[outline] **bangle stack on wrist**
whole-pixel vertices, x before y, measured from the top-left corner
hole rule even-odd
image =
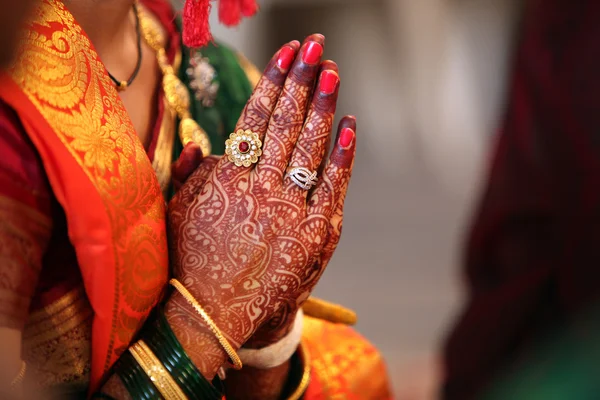
[[[121,356],[114,369],[132,398],[143,400],[163,399],[168,400],[184,400],[188,399],[219,400],[223,399],[223,394],[201,374],[184,350],[170,326],[164,314],[164,309],[160,306],[149,319],[136,342]],[[302,312],[298,313],[293,330],[279,343],[262,350],[247,350],[242,353],[250,365],[261,368],[271,368],[286,361],[295,350],[295,354],[291,357],[292,369],[286,391],[288,400],[297,400],[302,398],[309,384],[310,378],[310,361],[306,349],[299,343],[302,329]],[[240,369],[243,363],[234,349],[215,324],[189,292],[177,280],[171,280],[171,283],[195,309],[211,329],[231,359],[234,368]],[[98,398],[111,398],[101,393],[97,393]]]
[[[156,388],[148,376],[134,358],[130,352],[126,351],[120,358],[116,366],[116,372],[124,385],[130,394],[132,398],[142,400],[152,400],[161,398]]]
[[[222,393],[203,377],[196,367],[192,362],[185,352],[168,323],[161,309],[156,316],[156,317],[148,327],[143,336],[148,346],[153,352],[180,387],[189,399],[221,399]]]
[[[185,299],[195,310],[208,326],[214,334],[223,348],[230,358],[232,368],[238,370],[242,368],[242,362],[235,350],[221,331],[217,325],[201,306],[188,290],[176,279],[171,279],[170,283]]]
[[[147,400],[161,399],[170,400],[198,399],[207,400],[222,400],[223,394],[202,375],[185,352],[167,321],[162,306],[151,317],[142,332],[138,341],[131,346],[129,350],[122,355],[115,367],[115,371],[130,394],[134,399]]]

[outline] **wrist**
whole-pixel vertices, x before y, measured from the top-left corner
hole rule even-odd
[[[295,309],[292,311],[288,309],[283,309],[259,328],[251,338],[244,343],[244,348],[257,349],[263,348],[279,342],[287,336],[293,329],[298,311]]]
[[[289,360],[299,347],[302,335],[303,325],[303,314],[301,310],[297,312],[292,328],[287,335],[275,343],[268,346],[257,349],[243,348],[239,350],[239,355],[244,365],[264,370],[271,369],[283,364]]]
[[[210,328],[180,294],[175,290],[165,305],[165,316],[179,342],[194,364],[206,379],[212,380],[221,366],[222,366],[229,357]],[[236,350],[238,346],[233,346]]]

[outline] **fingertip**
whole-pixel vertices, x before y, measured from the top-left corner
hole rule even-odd
[[[181,155],[180,156],[180,160],[182,157],[184,161],[191,161],[200,160],[204,157],[203,156],[201,148],[197,143],[193,142],[188,142],[182,151]]]
[[[332,70],[336,72],[339,76],[339,69],[337,63],[331,60],[326,60],[321,63],[321,70]]]
[[[357,121],[355,116],[351,115],[345,115],[341,120],[339,125],[339,129],[340,133],[343,128],[349,128],[355,131],[356,132],[357,125]]]
[[[330,95],[336,92],[339,86],[340,80],[337,71],[326,69],[321,72],[319,79],[319,91],[325,95]]]
[[[295,58],[297,53],[297,49],[293,48],[290,44],[282,47],[277,55],[277,59],[276,64],[282,72],[287,72],[291,66]]]
[[[287,44],[291,47],[295,49],[295,51],[298,51],[301,46],[301,45],[300,41],[296,40],[294,40]]]
[[[325,44],[325,36],[321,34],[317,33],[316,33],[306,37],[303,43],[303,44],[313,41],[323,45]]]
[[[199,166],[203,158],[202,150],[198,144],[191,142],[186,144],[179,157],[172,167],[172,173],[175,180],[185,181],[189,175]]]
[[[351,148],[355,141],[356,133],[355,135],[355,130],[349,127],[345,127],[343,128],[342,128],[339,135],[338,142],[339,145],[342,149],[347,150]]]

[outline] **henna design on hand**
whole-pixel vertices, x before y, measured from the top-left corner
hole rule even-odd
[[[182,187],[169,205],[171,256],[174,274],[188,289],[210,315],[235,347],[239,347],[255,334],[261,326],[270,326],[269,330],[276,332],[287,328],[289,318],[308,297],[321,275],[339,238],[343,203],[343,192],[347,186],[354,156],[355,143],[343,148],[337,144],[318,184],[311,193],[296,190],[284,175],[291,159],[318,168],[325,153],[337,98],[337,84],[331,94],[318,93],[309,101],[319,70],[323,68],[337,75],[337,67],[330,63],[318,64],[324,39],[320,34],[308,38],[288,72],[274,56],[241,116],[236,129],[250,129],[258,133],[265,144],[263,155],[256,167],[237,167],[225,158],[208,157]],[[220,366],[225,355],[216,346],[214,353],[203,351],[195,357],[192,348],[210,347],[210,335],[197,337],[197,333],[206,328],[191,313],[185,304],[174,304],[167,313],[176,334],[195,362],[201,364],[205,376]],[[293,42],[283,47],[297,51],[299,43]],[[307,54],[317,48],[317,54]]]

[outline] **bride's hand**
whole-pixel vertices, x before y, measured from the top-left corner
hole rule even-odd
[[[235,347],[241,346],[280,309],[295,309],[308,297],[321,275],[325,265],[320,259],[331,235],[332,221],[340,210],[350,176],[355,152],[354,118],[344,118],[331,156],[321,169],[328,146],[339,85],[337,67],[331,62],[320,63],[324,39],[320,34],[308,37],[300,50],[299,42],[292,42],[282,48],[271,61],[238,122],[236,129],[250,130],[258,134],[263,144],[263,153],[258,162],[248,167],[237,166],[225,156],[219,159],[209,156],[184,185],[168,206],[174,274],[204,307]],[[317,185],[310,191],[300,188],[285,174],[289,166],[301,166],[320,173]],[[174,326],[178,338],[187,335]],[[205,360],[211,355],[203,354],[192,358]]]

